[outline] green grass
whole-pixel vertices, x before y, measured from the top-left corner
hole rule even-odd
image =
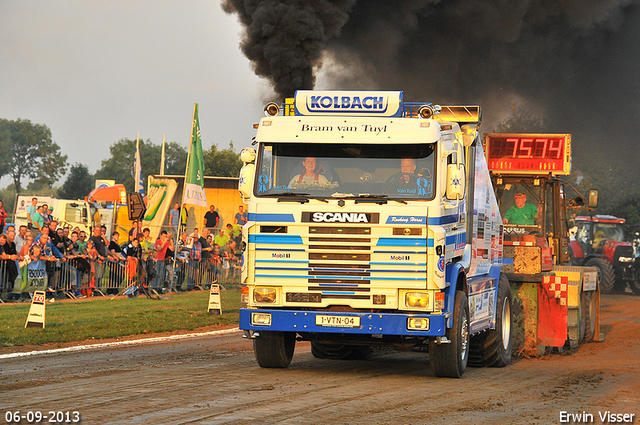
[[[222,316],[207,313],[209,295],[208,291],[195,291],[164,296],[162,300],[154,300],[141,296],[135,299],[102,297],[82,302],[69,302],[47,303],[45,329],[24,327],[29,312],[30,304],[0,304],[0,347],[6,347],[103,339],[150,333],[169,332],[183,330],[190,330],[213,325],[237,325],[240,305],[240,290],[235,290],[221,291]]]

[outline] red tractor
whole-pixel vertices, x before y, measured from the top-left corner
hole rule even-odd
[[[632,244],[625,242],[625,219],[607,215],[597,215],[593,216],[578,216],[574,218],[574,226],[571,230],[571,240],[569,244],[571,261],[571,265],[581,265],[598,267],[601,292],[606,293],[614,290],[625,292],[627,284],[635,294],[640,295],[640,260],[636,261]]]

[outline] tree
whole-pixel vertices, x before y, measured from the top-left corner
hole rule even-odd
[[[127,191],[133,191],[134,187],[134,160],[136,149],[136,140],[124,138],[113,144],[110,148],[111,157],[101,162],[101,168],[95,172],[95,179],[112,179],[126,186]],[[143,179],[146,182],[149,175],[159,174],[159,170],[161,157],[161,145],[157,145],[148,140],[140,140],[140,151]],[[175,142],[166,143],[165,154],[165,174],[172,174],[183,175],[185,171],[187,152],[185,148]]]
[[[532,110],[525,107],[519,107],[514,109],[513,114],[504,121],[498,124],[496,128],[496,132],[501,133],[539,133],[543,132],[543,120],[535,116]]]
[[[87,166],[79,163],[77,163],[70,167],[69,174],[66,180],[62,186],[58,191],[58,195],[63,198],[70,199],[83,199],[94,189],[94,179]]]
[[[240,154],[235,152],[233,142],[230,142],[228,148],[223,150],[218,150],[217,146],[213,144],[210,149],[203,152],[204,156],[205,174],[206,176],[227,177],[238,177],[243,162],[240,159]]]
[[[67,155],[60,155],[60,147],[51,138],[51,132],[47,126],[42,124],[34,124],[30,121],[21,119],[15,120],[0,119],[0,147],[5,154],[6,160],[0,161],[0,175],[10,175],[13,180],[17,193],[21,192],[23,179],[27,177],[34,179],[35,186],[50,186],[66,173]]]

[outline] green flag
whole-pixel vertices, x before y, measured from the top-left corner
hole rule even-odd
[[[194,110],[191,133],[191,138],[189,154],[189,160],[187,165],[184,196],[183,203],[207,207],[207,202],[204,190],[204,162],[199,122],[198,113],[198,104],[194,104]]]

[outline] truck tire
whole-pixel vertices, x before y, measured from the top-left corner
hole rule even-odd
[[[471,338],[469,365],[479,367],[504,367],[511,364],[512,344],[512,314],[511,310],[512,302],[511,290],[509,282],[506,276],[501,273],[499,281],[496,316],[496,327]]]
[[[453,316],[453,324],[452,328],[446,330],[445,334],[450,343],[437,344],[433,338],[429,343],[429,359],[432,371],[435,376],[442,377],[447,377],[460,378],[465,372],[468,360],[469,348],[469,308],[466,294],[461,291],[456,291]]]
[[[596,302],[597,300],[596,293],[592,291],[586,292],[583,291],[581,295],[581,325],[584,320],[584,334],[580,342],[587,343],[593,340],[595,332],[597,308]]]
[[[258,337],[253,340],[254,355],[260,366],[264,368],[287,368],[292,359],[295,347],[296,338],[296,334],[292,332],[260,331]]]
[[[367,346],[336,344],[326,344],[311,342],[311,351],[313,356],[320,359],[356,360],[363,360],[370,354],[371,348]]]
[[[598,268],[598,283],[600,287],[601,293],[607,293],[611,292],[614,287],[615,279],[615,275],[613,267],[605,258],[595,257],[586,261],[585,266],[590,266]]]

